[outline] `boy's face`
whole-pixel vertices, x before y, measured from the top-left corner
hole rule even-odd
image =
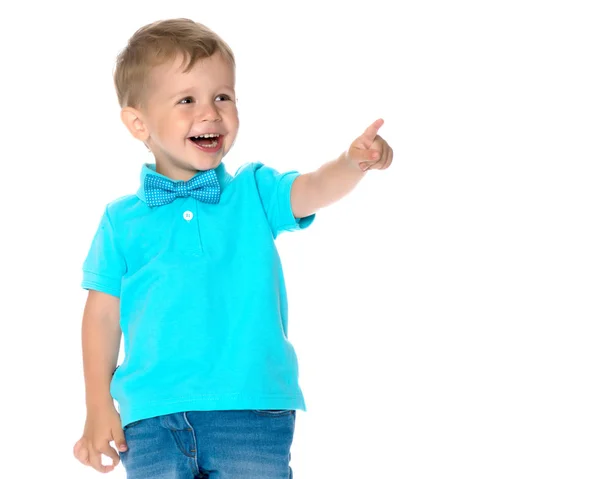
[[[235,93],[235,73],[232,65],[218,53],[198,61],[188,73],[184,73],[183,56],[178,56],[174,61],[154,68],[150,76],[145,108],[136,111],[143,126],[143,135],[133,135],[145,142],[155,156],[157,172],[176,180],[188,180],[200,170],[206,170],[216,168],[231,148],[238,132],[239,124]],[[209,137],[197,138],[208,134]]]

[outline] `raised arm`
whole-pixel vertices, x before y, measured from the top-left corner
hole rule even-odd
[[[296,218],[301,218],[311,215],[320,209],[337,201],[352,191],[369,169],[385,169],[390,166],[394,153],[385,140],[378,135],[378,130],[383,124],[383,120],[379,119],[369,126],[350,146],[339,158],[324,164],[315,171],[298,176],[292,185],[291,200],[293,213]]]

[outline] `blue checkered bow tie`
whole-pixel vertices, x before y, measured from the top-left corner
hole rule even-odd
[[[220,194],[220,186],[215,170],[208,170],[198,174],[186,182],[182,181],[173,181],[169,179],[155,175],[147,175],[144,180],[144,191],[147,204],[151,207],[160,206],[170,203],[179,197],[192,197],[206,203],[215,204],[219,202]]]

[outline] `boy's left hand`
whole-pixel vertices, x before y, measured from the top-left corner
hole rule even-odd
[[[386,141],[378,135],[378,130],[384,123],[383,119],[378,119],[365,130],[363,134],[354,141],[346,153],[347,157],[352,163],[357,165],[363,172],[372,169],[378,169],[383,170],[389,167],[393,158],[393,151]]]

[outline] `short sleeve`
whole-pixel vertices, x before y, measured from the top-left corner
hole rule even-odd
[[[109,216],[108,211],[105,211],[94,237],[87,256],[83,265],[83,275],[82,288],[89,290],[95,290],[118,297],[120,296],[122,278],[126,271],[126,266],[124,258],[117,245],[117,241],[114,228]]]
[[[293,231],[306,228],[312,223],[315,217],[315,214],[302,218],[298,219],[294,217],[291,204],[291,190],[293,182],[300,174],[296,171],[292,171],[281,173],[269,167],[259,164],[255,172],[255,179],[260,198],[273,234],[276,238],[281,232],[288,231]]]

